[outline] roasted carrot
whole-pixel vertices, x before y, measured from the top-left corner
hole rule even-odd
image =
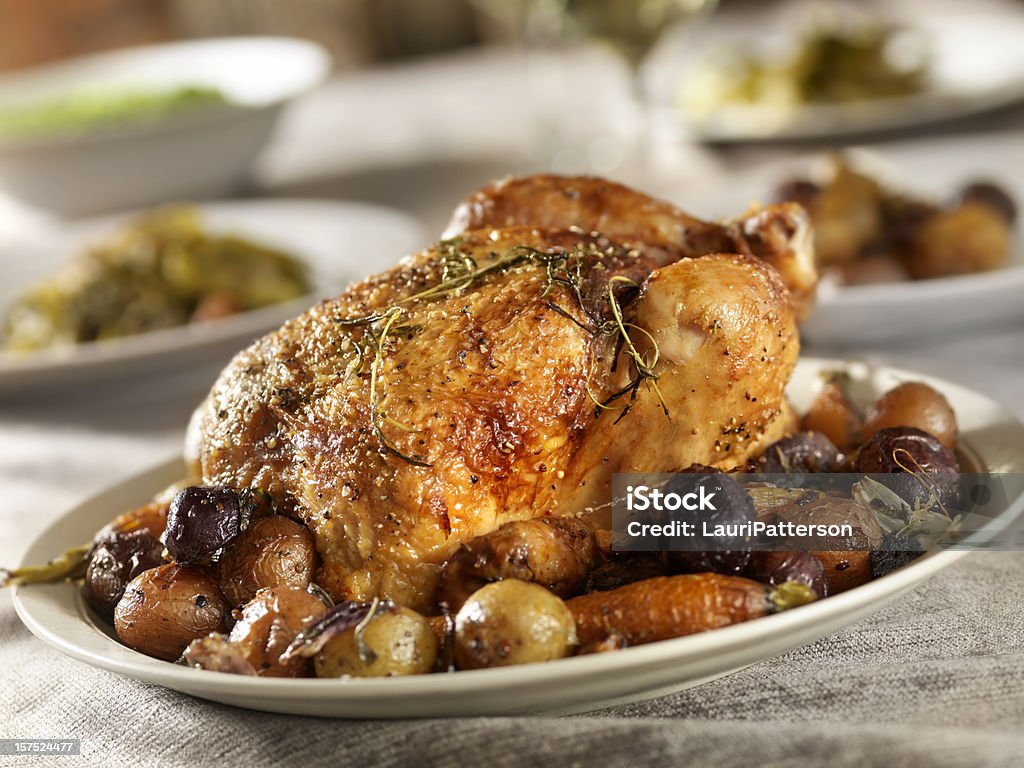
[[[580,645],[596,644],[617,635],[629,645],[643,644],[700,632],[738,623],[811,601],[815,595],[805,585],[789,582],[773,588],[748,579],[709,573],[701,573],[648,579],[605,592],[595,592],[568,600],[566,604],[575,617]]]

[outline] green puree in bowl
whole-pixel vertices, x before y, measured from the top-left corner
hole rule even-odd
[[[218,105],[226,105],[228,101],[219,89],[206,86],[184,85],[167,89],[155,89],[140,87],[83,90],[47,100],[0,109],[0,139],[46,138],[87,133],[105,129],[158,121],[166,117]]]

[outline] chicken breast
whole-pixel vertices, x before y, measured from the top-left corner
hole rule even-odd
[[[785,385],[797,356],[798,338],[787,292],[773,268],[750,256],[722,255],[666,262],[665,255],[576,230],[513,227],[470,231],[427,250],[321,304],[241,352],[221,375],[198,418],[198,460],[203,482],[237,487],[260,486],[313,531],[320,557],[317,579],[337,600],[386,596],[419,610],[430,610],[440,567],[464,543],[509,521],[552,515],[568,516],[605,501],[613,471],[667,471],[696,462],[728,467],[746,460],[756,440],[779,421]]]
[[[478,190],[457,208],[442,237],[451,237],[465,231],[482,228],[528,225],[559,229],[577,227],[589,232],[594,230],[622,244],[641,248],[646,256],[660,265],[713,253],[734,253],[757,256],[774,266],[789,291],[800,321],[806,317],[813,305],[818,279],[809,220],[805,210],[792,203],[769,206],[733,221],[724,223],[701,221],[670,204],[606,179],[541,174],[502,180]]]

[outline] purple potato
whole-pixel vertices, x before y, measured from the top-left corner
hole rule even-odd
[[[166,547],[175,562],[188,566],[203,565],[216,562],[229,544],[249,526],[252,511],[248,504],[243,504],[237,491],[228,488],[192,486],[179,491],[173,499],[168,513],[165,540]]]
[[[693,465],[677,474],[665,485],[664,492],[682,494],[699,491],[702,487],[715,496],[714,502],[716,509],[712,511],[680,510],[672,515],[679,521],[693,524],[699,533],[704,525],[737,525],[752,522],[757,516],[751,499],[745,489],[735,478],[716,469],[700,465]],[[723,549],[712,551],[673,551],[669,553],[670,572],[681,574],[705,572],[712,572],[727,575],[737,575],[746,567],[749,557],[745,542],[741,536],[732,541],[720,541]]]
[[[771,474],[831,473],[842,471],[842,456],[834,444],[824,435],[818,432],[807,431],[782,439],[770,445],[759,461],[760,472]]]
[[[161,565],[163,546],[158,539],[144,529],[128,532],[111,532],[102,537],[97,543],[90,557],[83,587],[85,597],[90,606],[105,619],[112,623],[115,607],[123,595],[127,584],[142,572]]]
[[[959,469],[955,455],[934,436],[922,430],[911,427],[895,427],[879,430],[858,452],[854,465],[855,473],[872,475],[914,508],[926,502],[934,493],[943,512],[951,513],[960,502]]]

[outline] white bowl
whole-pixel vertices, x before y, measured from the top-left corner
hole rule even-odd
[[[227,194],[245,180],[259,151],[267,142],[285,103],[322,82],[329,70],[329,56],[319,45],[290,38],[253,37],[217,39],[141,47],[94,55],[0,77],[0,109],[57,98],[81,89],[111,89],[120,87],[167,88],[189,85],[219,88],[230,104],[155,120],[79,134],[32,139],[0,140],[0,189],[24,203],[62,215],[83,215],[186,198],[207,198]]]

